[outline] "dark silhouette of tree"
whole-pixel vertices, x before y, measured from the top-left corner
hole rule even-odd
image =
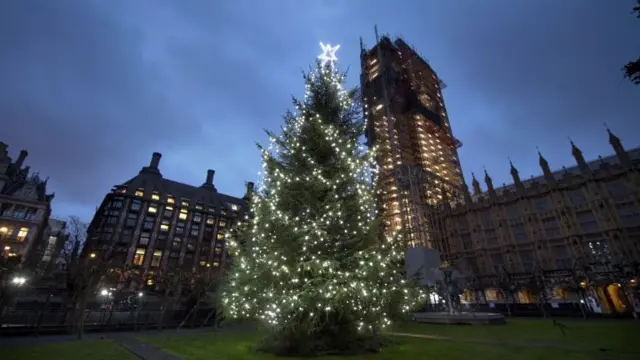
[[[633,83],[637,85],[640,84],[640,57],[634,61],[632,61],[626,64],[623,69],[625,78],[629,78]],[[636,14],[636,17],[640,19],[640,0],[636,0],[637,4],[631,12]]]

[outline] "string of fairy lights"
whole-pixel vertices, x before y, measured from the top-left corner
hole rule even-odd
[[[389,310],[395,307],[406,312],[425,297],[421,290],[406,281],[397,264],[404,256],[402,243],[393,234],[377,245],[359,248],[347,257],[339,256],[351,242],[367,239],[376,223],[377,211],[371,179],[376,177],[375,149],[366,149],[352,136],[344,136],[338,128],[326,121],[313,109],[311,100],[322,89],[335,92],[339,108],[345,110],[352,106],[352,99],[342,86],[345,77],[336,70],[336,52],[340,47],[321,44],[323,52],[319,57],[319,67],[307,77],[304,99],[297,108],[292,121],[287,121],[281,134],[270,136],[269,148],[261,149],[262,168],[258,191],[252,196],[252,216],[246,218],[245,223],[249,236],[243,248],[235,238],[229,238],[228,245],[236,265],[230,275],[228,286],[223,294],[223,303],[228,316],[235,318],[258,318],[269,324],[283,327],[303,319],[310,323],[326,321],[326,316],[320,316],[332,310],[348,312],[357,318],[361,329],[386,326],[391,323]],[[322,206],[321,212],[313,211],[310,206],[296,214],[289,213],[283,204],[288,190],[293,186],[312,184],[326,190],[333,199]],[[335,156],[333,167],[346,170],[328,175],[313,156],[313,149],[299,139],[299,135],[312,133],[318,131]],[[294,175],[271,165],[285,153],[301,160],[310,171]],[[357,203],[357,207],[347,204],[352,200]]]

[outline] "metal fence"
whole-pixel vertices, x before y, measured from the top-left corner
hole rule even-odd
[[[109,304],[102,303],[98,301],[87,304],[87,309],[84,313],[84,331],[88,332],[107,331],[156,329],[160,327],[167,329],[180,326],[187,327],[200,327],[213,326],[217,320],[215,309],[210,307],[203,307],[194,312],[189,308],[166,310],[163,315],[158,303],[145,304],[140,307],[136,306],[115,308]],[[50,334],[59,334],[68,333],[71,328],[70,323],[71,311],[61,303],[49,303],[45,308],[44,303],[31,301],[26,303],[18,303],[6,312],[0,322],[0,336]]]

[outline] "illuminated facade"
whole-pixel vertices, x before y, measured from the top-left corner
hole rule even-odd
[[[43,238],[46,232],[51,211],[51,205],[54,195],[46,193],[47,181],[40,178],[38,174],[30,174],[30,168],[23,165],[28,154],[26,150],[21,151],[14,162],[8,155],[8,146],[0,141],[0,256],[9,257],[20,257],[22,262],[32,260],[36,263],[41,255],[39,251],[44,245]]]
[[[232,230],[241,218],[243,219],[248,197],[253,190],[253,183],[247,183],[247,195],[243,198],[238,198],[219,193],[213,183],[214,170],[208,170],[205,182],[199,187],[173,181],[163,177],[158,167],[162,154],[154,153],[149,166],[143,167],[137,176],[122,184],[116,186],[105,197],[90,224],[87,239],[82,256],[89,259],[98,256],[98,252],[102,252],[101,258],[111,258],[112,267],[117,268],[127,267],[141,271],[148,279],[148,285],[152,284],[153,274],[164,268],[180,268],[187,271],[195,271],[200,268],[221,268],[226,258],[225,234]]]
[[[467,300],[481,303],[486,302],[527,303],[542,302],[585,302],[594,312],[628,313],[637,294],[640,259],[640,147],[626,152],[617,136],[609,132],[609,141],[615,151],[615,155],[589,162],[585,161],[581,151],[571,142],[572,151],[578,166],[553,172],[541,154],[539,160],[543,176],[522,181],[515,166],[511,163],[511,173],[514,181],[511,185],[495,188],[489,175],[485,173],[486,191],[482,191],[477,178],[473,178],[473,194],[467,194],[468,202],[452,207],[448,206],[441,214],[446,230],[443,235],[450,244],[453,261],[466,274]]]
[[[444,85],[431,66],[401,39],[392,40],[386,36],[379,38],[376,33],[377,43],[372,49],[365,49],[361,42],[361,85],[365,117],[367,123],[366,136],[369,146],[377,146],[377,161],[379,168],[380,204],[388,229],[404,229],[409,246],[424,246],[440,250],[445,258],[449,252],[446,242],[437,242],[443,237],[434,235],[442,230],[442,225],[430,213],[448,196],[450,201],[463,200],[463,181],[457,149],[461,144],[454,138],[441,91]]]

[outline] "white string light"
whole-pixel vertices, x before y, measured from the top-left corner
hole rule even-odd
[[[341,87],[345,77],[335,70],[336,52],[340,47],[321,44],[320,67],[308,76],[304,100],[284,126],[282,134],[270,136],[269,148],[262,149],[261,191],[252,197],[253,218],[247,217],[239,236],[243,236],[244,249],[232,235],[227,242],[235,264],[222,298],[226,313],[232,318],[258,318],[270,324],[281,326],[300,321],[300,316],[305,316],[309,325],[327,320],[319,315],[337,308],[349,311],[357,320],[362,330],[388,326],[391,322],[392,315],[389,311],[396,308],[405,312],[426,296],[421,291],[407,282],[398,264],[404,258],[404,247],[395,235],[385,236],[386,241],[377,244],[377,211],[375,197],[377,174],[374,149],[364,149],[354,136],[345,136],[339,128],[322,118],[311,105],[321,89],[327,90],[322,84],[329,84],[341,110],[345,111],[353,105],[348,93]],[[297,204],[300,208],[299,213],[292,213],[286,206],[294,200],[282,195],[285,191],[295,188],[321,188],[327,192],[331,200],[321,204]],[[332,149],[334,162],[330,169],[346,169],[331,172],[314,158],[316,149],[308,148],[309,144],[300,140],[300,136],[319,133],[324,145]],[[295,174],[288,172],[286,167],[273,165],[284,154],[300,162],[309,171]],[[368,242],[369,246],[345,245],[360,242]],[[346,248],[351,251],[347,256],[343,253]],[[311,205],[322,206],[320,211]]]

